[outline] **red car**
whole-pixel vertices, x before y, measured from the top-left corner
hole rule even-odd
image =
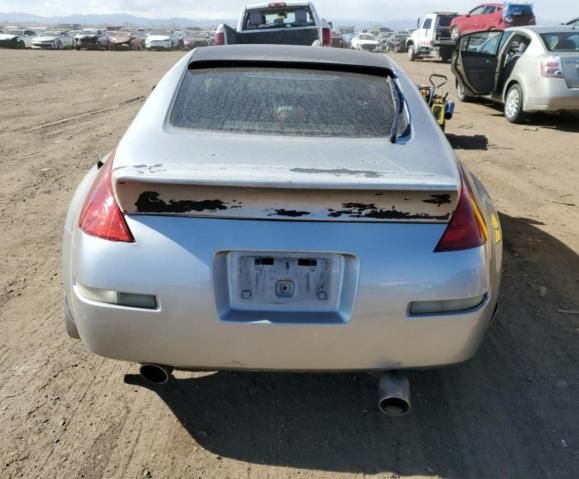
[[[454,18],[450,26],[452,39],[457,39],[462,35],[472,32],[479,31],[496,30],[503,30],[510,27],[535,25],[535,17],[532,4],[526,4],[506,2],[502,4],[498,3],[491,3],[479,5],[467,14]]]

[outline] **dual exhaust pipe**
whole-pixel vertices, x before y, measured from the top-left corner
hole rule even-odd
[[[384,374],[379,380],[378,395],[378,406],[380,411],[386,415],[396,417],[403,416],[409,413],[411,409],[410,392],[410,386],[407,377],[396,371],[391,371]],[[140,375],[148,382],[155,385],[163,385],[168,383],[171,377],[173,369],[172,367],[155,364],[142,364],[140,368]]]

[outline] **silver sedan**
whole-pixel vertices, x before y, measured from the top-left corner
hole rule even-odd
[[[172,370],[382,371],[379,404],[384,412],[401,415],[409,410],[408,384],[400,370],[456,364],[474,356],[496,312],[502,260],[502,236],[497,212],[481,183],[459,162],[414,84],[388,57],[337,49],[248,45],[198,49],[185,56],[158,84],[116,149],[90,171],[78,187],[67,215],[64,237],[65,320],[70,336],[80,337],[90,351],[109,358],[140,363],[143,376],[154,382],[166,382]]]
[[[515,123],[523,121],[528,113],[543,111],[579,111],[579,32],[575,27],[556,26],[554,27],[521,27],[508,29],[504,31],[490,31],[474,33],[461,37],[453,63],[453,70],[457,79],[457,86],[459,98],[464,101],[477,96],[504,103],[506,119]]]

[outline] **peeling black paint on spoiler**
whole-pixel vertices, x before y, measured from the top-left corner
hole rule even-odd
[[[424,200],[422,201],[425,203],[434,204],[440,207],[441,206],[445,204],[450,204],[451,202],[451,196],[448,194],[434,194],[430,199]]]
[[[159,192],[145,191],[139,195],[135,205],[137,214],[180,214],[225,211],[223,210],[242,208],[244,203],[237,201],[227,203],[219,199],[191,200],[161,200]],[[350,202],[341,204],[345,208],[341,210],[327,209],[325,215],[329,218],[340,218],[344,217],[365,219],[388,220],[411,220],[434,221],[447,221],[452,213],[441,215],[433,215],[426,213],[419,213],[397,210],[394,205],[391,209],[381,208],[372,203],[364,203]],[[312,215],[312,211],[278,208],[269,210],[268,217],[299,218]],[[426,200],[423,202],[432,202],[432,200]],[[440,204],[447,204],[446,200]],[[432,195],[436,197],[445,195]]]
[[[197,212],[225,210],[231,207],[239,207],[239,205],[230,206],[218,199],[208,200],[182,200],[178,201],[170,200],[166,202],[158,197],[161,195],[157,192],[147,191],[141,194],[135,204],[138,213],[180,213]]]
[[[384,209],[378,208],[375,204],[353,203],[344,203],[343,206],[346,209],[338,211],[330,210],[329,217],[335,218],[339,218],[343,216],[348,216],[352,218],[366,218],[373,219],[396,220],[431,220],[444,221],[450,219],[450,213],[438,216],[434,215],[413,213],[396,210],[394,205],[391,209]]]
[[[343,168],[341,169],[327,169],[305,168],[294,168],[290,170],[291,172],[309,174],[330,174],[338,176],[341,175],[345,175],[364,176],[367,178],[379,178],[383,176],[379,173],[374,171],[366,170],[352,170]]]

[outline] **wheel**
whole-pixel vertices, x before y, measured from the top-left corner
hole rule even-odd
[[[57,50],[61,50],[63,48],[62,44],[60,40],[59,39],[56,43],[56,48]]]
[[[415,46],[413,45],[409,45],[408,52],[408,58],[411,62],[415,61],[416,57]]]
[[[457,95],[458,99],[462,102],[466,102],[470,101],[471,97],[468,96],[465,91],[464,85],[460,82],[458,82],[456,87],[457,91]]]
[[[523,93],[522,89],[519,84],[515,84],[511,86],[507,93],[505,102],[504,111],[505,116],[509,122],[514,123],[519,123],[523,121],[526,115],[523,110]]]
[[[454,40],[458,40],[461,34],[460,29],[458,26],[453,26],[451,30],[451,38]]]
[[[25,49],[25,43],[22,41],[20,41],[17,45],[17,49]]]

